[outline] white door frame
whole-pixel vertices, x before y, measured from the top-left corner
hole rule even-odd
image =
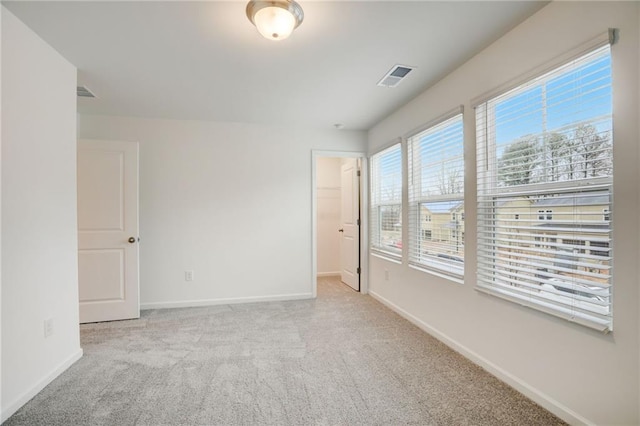
[[[369,193],[368,188],[368,165],[366,152],[332,151],[312,150],[311,160],[312,164],[311,189],[312,194],[311,201],[312,226],[311,245],[312,260],[311,283],[311,289],[313,298],[317,297],[317,159],[322,157],[339,158],[359,158],[361,161],[361,169],[360,190],[361,194],[360,213],[361,224],[360,229],[360,265],[361,269],[360,282],[360,291],[363,295],[368,293],[368,237],[369,233],[368,214],[368,197]]]

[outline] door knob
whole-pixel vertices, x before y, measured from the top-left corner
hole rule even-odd
[[[344,229],[339,229],[338,232],[344,232]]]
[[[128,240],[128,242],[132,244],[136,242],[136,239],[134,237],[130,237]]]

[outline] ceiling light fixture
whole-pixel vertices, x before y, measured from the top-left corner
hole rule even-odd
[[[252,0],[247,4],[246,11],[247,17],[256,27],[261,35],[268,39],[278,41],[286,38],[302,23],[304,16],[301,6],[293,0]]]

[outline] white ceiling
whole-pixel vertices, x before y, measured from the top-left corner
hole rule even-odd
[[[162,118],[301,125],[315,127],[329,127],[342,122],[346,129],[367,129],[434,83],[543,6],[546,2],[508,1],[488,2],[312,1],[298,0],[305,12],[305,20],[289,39],[275,42],[262,38],[245,16],[245,1],[220,2],[216,1],[187,2],[145,1],[2,2],[3,4],[79,69],[79,84],[87,86],[99,99],[80,99],[78,104],[80,113]],[[397,88],[377,87],[376,83],[395,64],[417,66]]]

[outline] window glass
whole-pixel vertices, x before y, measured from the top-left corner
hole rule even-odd
[[[612,265],[610,208],[612,191],[613,153],[611,75],[611,58],[609,46],[605,46],[489,101],[477,107],[478,193],[478,289],[604,331],[611,329],[611,271]]]
[[[402,160],[401,147],[399,143],[372,156],[370,160],[371,178],[371,219],[370,223],[371,235],[371,252],[390,257],[399,258],[402,252]]]
[[[464,271],[464,147],[462,114],[458,114],[453,117],[428,128],[408,139],[409,189],[409,261],[411,265],[439,273],[449,277],[461,279]]]

